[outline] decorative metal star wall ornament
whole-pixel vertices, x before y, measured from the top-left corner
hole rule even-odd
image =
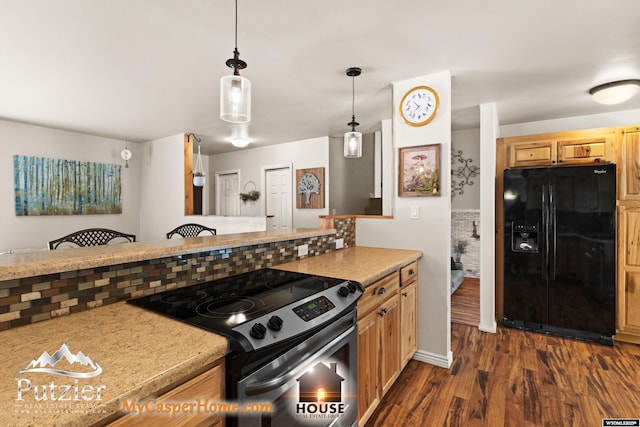
[[[468,185],[470,186],[475,183],[470,179],[479,175],[480,168],[474,165],[471,165],[474,159],[464,159],[462,150],[458,150],[456,153],[452,154],[451,161],[451,172],[452,176],[451,191],[452,196],[465,194],[463,188]],[[459,181],[454,178],[459,178]]]

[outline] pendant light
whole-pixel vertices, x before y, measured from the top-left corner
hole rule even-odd
[[[361,74],[361,69],[357,67],[351,67],[346,70],[346,75],[352,78],[352,121],[347,125],[351,127],[351,131],[344,134],[344,158],[357,158],[362,157],[362,135],[360,132],[356,132],[355,128],[360,124],[355,121],[355,78]]]
[[[220,82],[220,116],[221,120],[233,123],[248,123],[251,119],[251,82],[246,78],[239,75],[239,70],[247,68],[247,63],[239,59],[239,52],[237,48],[237,33],[238,9],[236,0],[235,3],[235,41],[234,56],[225,62],[227,66],[233,69],[233,75],[223,76]]]

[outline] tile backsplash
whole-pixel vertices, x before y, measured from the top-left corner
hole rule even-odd
[[[308,257],[335,251],[335,238],[345,238],[345,247],[355,245],[355,224],[341,224],[338,234],[222,249],[109,266],[22,278],[0,282],[0,331],[125,300],[131,298],[182,287],[297,260],[296,247],[305,243],[309,246]]]

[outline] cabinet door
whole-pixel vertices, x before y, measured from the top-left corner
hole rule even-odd
[[[623,200],[640,201],[640,131],[627,131],[624,135],[620,149],[620,157],[618,161],[619,191],[619,199]]]
[[[616,340],[627,341],[640,344],[640,214],[640,207],[620,206],[618,214],[618,259],[617,310],[617,329]]]
[[[357,369],[358,413],[359,425],[363,426],[378,405],[380,400],[379,373],[380,349],[380,323],[378,320],[378,312],[374,310],[362,317],[357,323],[358,335],[358,357]]]
[[[574,164],[591,163],[599,161],[606,162],[610,156],[613,145],[613,141],[614,135],[604,135],[606,136],[583,139],[574,139],[558,140],[557,144],[558,154],[558,164]]]
[[[381,357],[380,370],[382,390],[383,396],[393,384],[397,378],[400,372],[400,325],[401,324],[399,294],[396,294],[379,306],[379,317],[381,337]]]
[[[402,288],[400,296],[401,304],[401,368],[402,370],[411,358],[417,349],[417,282],[415,281],[410,284]]]
[[[549,140],[542,140],[534,142],[507,142],[508,168],[530,166],[548,166],[556,164],[556,145],[555,141]]]

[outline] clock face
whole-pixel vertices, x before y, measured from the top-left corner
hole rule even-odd
[[[427,124],[435,117],[439,104],[439,98],[435,90],[427,86],[418,86],[410,90],[405,94],[400,103],[400,113],[403,119],[408,125],[415,126],[422,126]]]
[[[127,160],[131,159],[132,155],[131,151],[127,149],[125,149],[121,151],[121,156],[123,160]]]

